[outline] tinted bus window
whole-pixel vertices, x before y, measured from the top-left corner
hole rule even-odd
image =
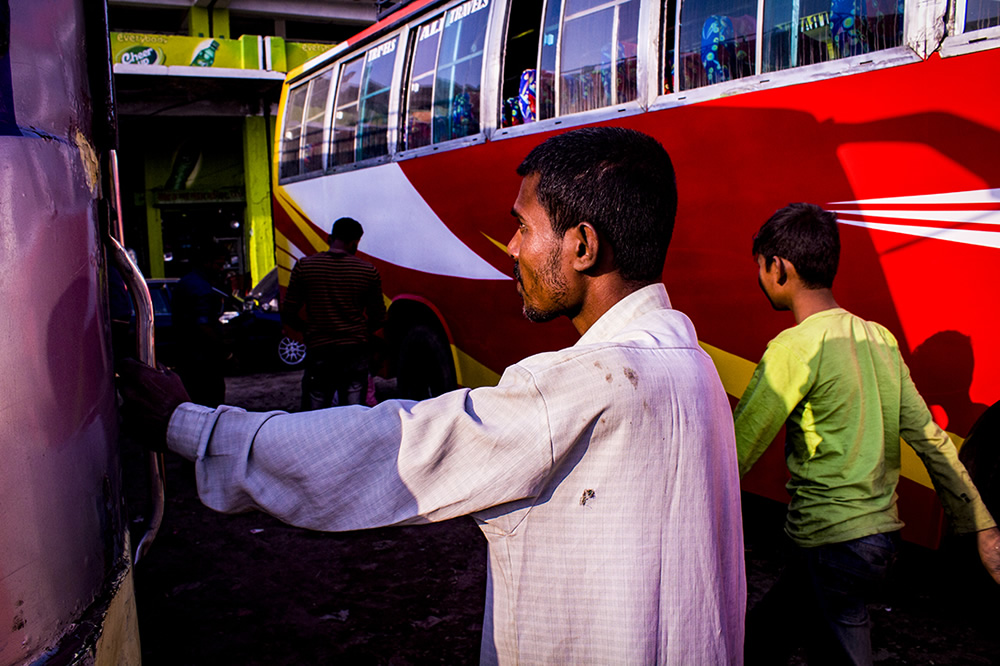
[[[300,171],[300,142],[302,126],[302,120],[308,86],[304,84],[290,90],[286,107],[287,109],[284,120],[285,129],[282,135],[282,142],[279,177],[288,177],[298,175]]]
[[[966,10],[964,27],[964,31],[967,32],[1000,25],[1000,3],[995,0],[969,0],[966,4]]]
[[[502,125],[508,126],[590,110],[632,101],[637,98],[637,56],[639,0],[548,0],[543,10],[540,3],[524,2],[511,9],[507,41],[508,53],[504,75]],[[528,48],[523,40],[527,37],[534,38],[535,31],[525,29],[525,24],[532,18],[543,27],[531,60],[537,59],[537,68],[526,69]]]
[[[682,3],[679,24],[679,81],[681,91],[740,78],[755,74],[756,23],[757,4],[755,0],[696,0]]]
[[[546,98],[541,106],[548,112],[554,105],[559,116],[627,102],[636,98],[636,64],[639,4],[638,0],[610,3],[603,0],[564,0],[561,26],[547,26],[543,41],[543,69],[552,81],[551,70],[547,70],[557,48],[559,56],[557,90],[547,86],[542,90],[545,97],[555,93],[555,103]]]
[[[903,42],[903,2],[895,0],[870,1],[866,0],[764,0],[764,10],[762,71],[766,72],[822,62],[897,46]]]
[[[304,122],[303,169],[305,173],[320,171],[324,169],[323,156],[323,134],[326,125],[325,121],[328,98],[333,74],[331,69],[311,81]]]
[[[470,0],[421,25],[414,30],[415,44],[413,50],[404,139],[404,148],[410,149],[475,134],[481,129],[479,108],[483,58],[488,17],[488,0]]]
[[[333,118],[333,145],[331,153],[331,166],[347,164],[387,154],[388,109],[396,43],[395,38],[370,49],[363,55],[346,62],[342,67],[337,89]]]
[[[675,92],[675,78],[676,74],[675,63],[677,8],[676,0],[668,0],[663,6],[663,46],[664,50],[663,73],[664,82],[663,93],[669,93]]]

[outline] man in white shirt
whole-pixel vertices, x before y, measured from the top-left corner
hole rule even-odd
[[[210,409],[190,404],[168,373],[133,367],[122,391],[147,427],[166,434],[168,447],[194,462],[202,502],[218,511],[262,510],[301,528],[336,531],[436,521],[472,513],[490,544],[482,663],[742,664],[745,583],[739,489],[730,406],[710,358],[700,349],[691,321],[672,307],[660,279],[676,210],[676,187],[670,157],[653,138],[622,128],[585,128],[551,138],[531,152],[517,171],[524,178],[512,212],[519,226],[508,245],[526,317],[537,322],[567,315],[582,336],[573,347],[530,357],[508,368],[496,387],[461,389],[424,402],[387,401],[374,408],[348,407],[296,414],[252,413],[229,407]]]

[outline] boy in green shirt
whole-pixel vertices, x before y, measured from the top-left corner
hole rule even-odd
[[[747,617],[746,650],[748,663],[775,663],[792,648],[782,637],[796,634],[793,623],[801,623],[812,660],[861,664],[872,664],[867,599],[890,568],[900,527],[895,492],[900,470],[900,436],[921,456],[956,533],[975,532],[981,559],[994,579],[1000,584],[1000,534],[945,432],[938,427],[912,382],[894,336],[879,324],[862,320],[836,305],[831,289],[839,261],[840,241],[835,215],[811,204],[792,204],[773,215],[754,237],[753,252],[759,266],[759,284],[775,310],[792,310],[798,325],[779,333],[769,344],[734,414],[740,473],[745,474],[768,447],[782,425],[786,425],[786,461],[792,477],[786,486],[791,496],[785,529],[793,544],[791,560],[774,587]]]

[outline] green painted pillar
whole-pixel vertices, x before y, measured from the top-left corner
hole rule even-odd
[[[266,120],[263,116],[247,116],[244,120],[243,145],[244,159],[244,177],[246,206],[244,227],[251,280],[254,285],[275,266],[275,258],[270,177],[270,166]]]
[[[211,10],[212,24],[212,36],[217,38],[230,39],[230,28],[229,13],[228,9],[213,9]]]
[[[201,7],[191,7],[188,16],[189,32],[190,36],[199,37],[211,37],[211,32],[210,25],[209,10]]]
[[[161,182],[159,171],[147,153],[144,160],[145,178],[146,187],[145,199],[149,265],[149,278],[165,278],[164,252],[162,228],[162,218],[160,209],[154,205],[154,198],[150,183]]]

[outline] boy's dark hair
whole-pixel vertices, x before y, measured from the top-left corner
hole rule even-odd
[[[784,258],[793,264],[803,284],[809,289],[831,288],[838,269],[840,249],[839,233],[836,215],[815,205],[806,203],[793,203],[779,210],[760,228],[753,241],[753,256],[763,256],[768,270],[776,257]]]
[[[674,170],[669,155],[656,139],[636,131],[617,127],[589,127],[554,136],[532,150],[517,169],[519,176],[540,175],[535,195],[551,220],[555,232],[560,235],[581,222],[590,222],[612,249],[615,265],[624,280],[648,284],[660,280],[667,250],[671,238],[677,207],[677,193]]]
[[[363,235],[363,228],[361,224],[353,218],[347,217],[343,217],[335,220],[327,241],[331,243],[335,240],[340,240],[349,243],[360,240]]]

